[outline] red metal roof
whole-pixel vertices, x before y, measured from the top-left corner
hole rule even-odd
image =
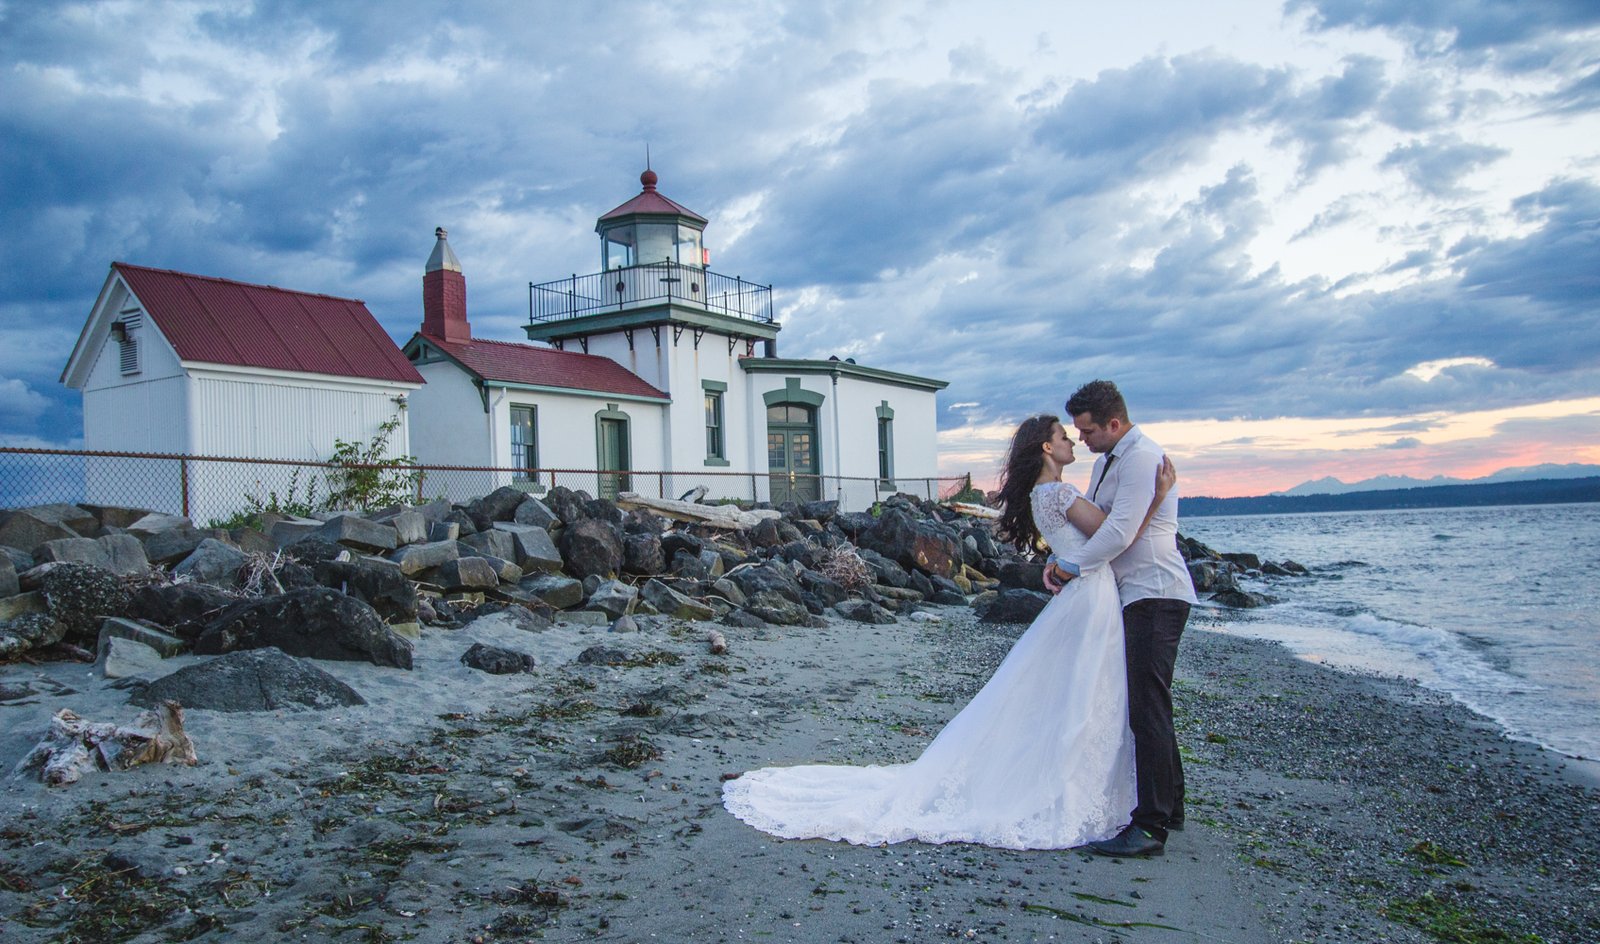
[[[361,301],[115,262],[112,267],[122,276],[181,360],[423,384],[423,379]]]
[[[445,353],[479,378],[488,381],[570,389],[669,400],[668,395],[640,378],[610,358],[519,343],[479,339],[463,342],[452,342],[430,335],[418,335],[422,339]]]
[[[619,217],[636,214],[682,215],[702,224],[709,222],[705,218],[662,195],[656,191],[657,175],[652,171],[647,169],[641,176],[642,192],[627,202],[603,215],[599,218],[600,222]]]

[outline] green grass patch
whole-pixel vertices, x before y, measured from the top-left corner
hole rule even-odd
[[[1393,900],[1380,911],[1386,918],[1415,927],[1432,937],[1448,944],[1544,944],[1544,939],[1531,933],[1521,934],[1494,926],[1479,917],[1461,903],[1437,897],[1429,892],[1417,898]]]

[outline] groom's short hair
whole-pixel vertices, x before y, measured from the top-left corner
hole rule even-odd
[[[1116,418],[1127,424],[1129,420],[1125,401],[1115,384],[1106,380],[1093,380],[1080,387],[1068,400],[1065,405],[1066,412],[1074,418],[1087,412],[1095,424],[1104,427],[1111,419]]]

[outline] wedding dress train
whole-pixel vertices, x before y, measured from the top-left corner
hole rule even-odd
[[[1115,835],[1136,803],[1133,744],[1127,721],[1127,693],[1121,613],[1115,581],[1107,567],[1085,573],[1050,601],[970,703],[948,723],[917,760],[905,764],[878,766],[815,765],[762,768],[725,783],[722,798],[727,811],[760,830],[784,838],[820,838],[872,845],[915,839],[931,843],[967,842],[1012,849],[1070,848]],[[1060,553],[1086,540],[1067,520],[1065,510],[1080,493],[1069,484],[1049,483],[1034,488],[1034,520],[1048,543]]]

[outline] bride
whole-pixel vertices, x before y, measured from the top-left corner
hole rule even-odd
[[[754,770],[724,784],[723,801],[727,811],[760,830],[784,838],[822,838],[872,846],[914,839],[931,843],[966,842],[1013,849],[1065,849],[1116,835],[1136,802],[1133,745],[1127,718],[1127,691],[1120,603],[1110,568],[1099,568],[1073,581],[1049,602],[974,699],[950,721],[916,761],[892,766],[812,765]],[[1020,550],[1030,550],[1041,536],[1058,553],[1087,540],[1105,515],[1059,477],[1074,458],[1071,440],[1056,416],[1041,415],[1025,420],[1015,433],[1001,481],[1004,505],[999,532]],[[1170,463],[1164,459],[1148,519],[1177,479]]]

